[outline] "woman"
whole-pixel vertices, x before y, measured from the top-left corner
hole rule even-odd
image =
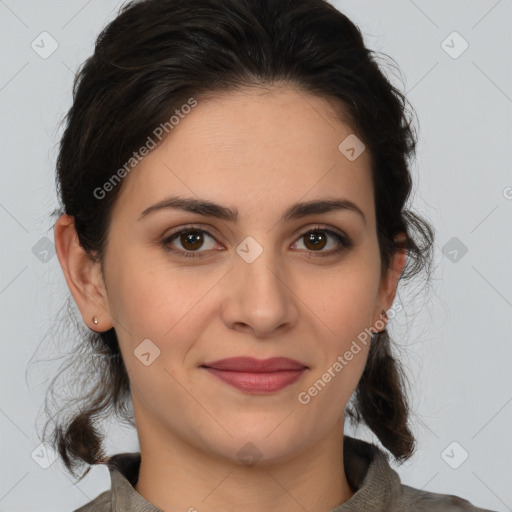
[[[434,232],[428,223],[405,207],[412,185],[408,164],[417,144],[403,95],[386,80],[353,23],[324,0],[150,0],[129,3],[98,37],[95,51],[78,74],[57,163],[58,189],[63,207],[55,226],[55,246],[70,291],[89,332],[79,347],[91,351],[80,378],[88,389],[76,411],[55,425],[51,439],[71,473],[84,464],[108,464],[113,486],[78,511],[239,510],[249,511],[480,510],[462,498],[426,492],[403,485],[388,462],[384,447],[400,462],[409,458],[415,449],[401,369],[392,352],[386,326],[392,315],[397,284],[430,266]],[[111,411],[136,427],[141,451],[107,457],[97,423]],[[384,448],[344,435],[345,416],[366,423]]]

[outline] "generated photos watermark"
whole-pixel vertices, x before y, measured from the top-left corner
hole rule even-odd
[[[157,146],[157,143],[151,135],[146,138],[146,143],[138,149],[138,151],[133,152],[133,156],[129,158],[127,162],[121,167],[100,187],[94,189],[93,194],[96,199],[101,200],[105,198],[108,192],[112,191],[135,166]],[[179,124],[180,120],[184,119],[198,103],[196,99],[192,97],[187,100],[187,102],[179,108],[181,109],[176,109],[174,114],[166,122],[162,123],[153,130],[152,134],[159,142],[174,129]]]
[[[357,339],[353,339],[349,349],[345,351],[342,355],[338,355],[336,359],[315,383],[305,391],[301,391],[297,397],[300,404],[305,405],[310,403],[312,397],[316,396],[319,392],[323,390],[328,383],[347,366],[362,349],[361,345],[366,346],[371,339],[373,334],[380,331],[385,327],[386,323],[383,319],[383,314],[374,325],[358,334]],[[385,313],[388,319],[393,318],[402,308],[400,304],[395,304]]]

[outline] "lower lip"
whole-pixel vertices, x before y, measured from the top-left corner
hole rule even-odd
[[[230,385],[244,391],[252,393],[269,393],[280,390],[293,383],[299,379],[307,368],[303,368],[298,370],[286,370],[273,372],[263,373],[246,372],[222,370],[206,367],[203,368],[209,371],[209,372]]]

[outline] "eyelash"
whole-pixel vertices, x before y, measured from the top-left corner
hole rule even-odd
[[[301,234],[297,239],[298,240],[308,234],[321,232],[322,233],[327,233],[337,238],[340,244],[337,248],[326,252],[312,251],[308,251],[311,253],[318,253],[307,257],[326,257],[340,254],[351,248],[353,245],[349,238],[342,234],[334,230],[321,225],[316,225]],[[212,238],[215,239],[208,231],[193,226],[189,226],[172,233],[164,239],[161,243],[163,247],[166,251],[174,253],[180,257],[189,258],[201,258],[206,256],[200,255],[201,252],[208,252],[206,251],[185,251],[174,248],[171,244],[179,235],[195,231],[206,234]]]

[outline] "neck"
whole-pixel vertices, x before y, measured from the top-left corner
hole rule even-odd
[[[135,490],[148,501],[165,512],[180,510],[186,511],[219,512],[229,510],[243,510],[247,512],[273,511],[286,512],[322,512],[333,509],[348,500],[353,494],[345,475],[343,463],[343,424],[340,420],[328,435],[303,452],[278,463],[267,463],[263,458],[252,466],[241,464],[197,448],[184,439],[172,436],[166,430],[165,438],[157,434],[153,426],[149,429],[137,424],[141,449],[141,465]],[[152,435],[144,435],[146,430]]]

